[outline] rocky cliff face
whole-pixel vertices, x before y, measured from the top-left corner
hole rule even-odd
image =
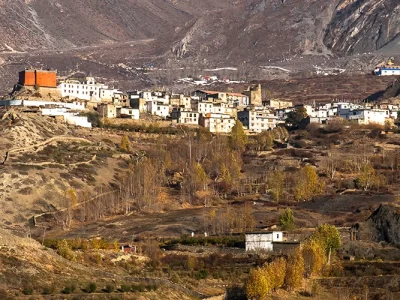
[[[367,221],[366,224],[370,229],[372,231],[371,234],[372,239],[378,242],[383,241],[390,243],[394,245],[400,245],[400,212],[399,208],[393,206],[385,205],[380,205],[377,210],[375,210]]]
[[[159,45],[166,51],[173,50],[177,57],[190,56],[202,59],[222,58],[237,62],[241,62],[251,59],[260,61],[272,58],[284,58],[298,54],[328,54],[332,51],[341,55],[372,51],[386,46],[395,40],[400,31],[400,5],[397,0],[222,0],[179,0],[84,0],[0,0],[0,51],[27,51],[31,49],[54,48],[66,48],[76,46],[100,45],[131,40],[154,38],[164,41]]]
[[[359,53],[371,52],[386,47],[397,47],[397,51],[400,50],[396,39],[400,34],[400,4],[398,0],[340,0],[336,6],[335,11],[329,24],[326,29],[324,40],[325,45],[334,52],[340,55],[349,55]]]

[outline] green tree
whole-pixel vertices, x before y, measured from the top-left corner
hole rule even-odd
[[[284,212],[279,216],[279,223],[283,230],[290,230],[295,228],[295,222],[294,215],[291,209],[290,208],[286,208]]]
[[[129,152],[130,150],[130,144],[129,137],[126,135],[124,135],[121,140],[121,149],[126,152]]]
[[[295,196],[296,200],[311,200],[315,196],[322,193],[324,189],[324,182],[320,181],[317,173],[314,167],[308,165],[302,168],[301,168],[297,177],[297,181],[295,189]]]
[[[70,260],[70,261],[74,261],[76,260],[76,256],[74,252],[72,250],[70,246],[66,240],[62,240],[57,243],[57,253],[64,258]]]
[[[304,120],[307,116],[307,112],[304,106],[300,106],[295,110],[288,113],[286,120],[286,126],[287,126],[292,129],[296,129],[300,128]]]
[[[284,192],[285,184],[285,176],[283,172],[278,170],[271,173],[268,178],[267,185],[269,190],[272,195],[273,199],[278,202],[281,200]]]
[[[229,144],[232,150],[236,150],[242,152],[244,151],[248,142],[248,138],[244,131],[244,129],[242,124],[238,119],[232,129],[231,133],[229,137]]]
[[[311,237],[313,240],[321,244],[325,251],[327,253],[331,251],[335,251],[339,249],[341,244],[340,234],[338,230],[335,226],[327,224],[323,224],[318,226],[316,230]]]
[[[289,290],[293,290],[297,289],[301,287],[304,275],[304,260],[300,248],[298,248],[293,254],[289,256],[287,264],[287,270],[285,280],[285,284],[287,289]]]

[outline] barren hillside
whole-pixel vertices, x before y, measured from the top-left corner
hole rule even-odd
[[[262,60],[299,54],[327,54],[331,50],[339,54],[349,54],[374,51],[383,47],[395,39],[399,32],[398,2],[394,0],[345,1],[309,0],[300,2],[293,0],[283,1],[279,0],[203,1],[167,1],[157,0],[143,1],[123,0],[91,1],[71,0],[64,1],[54,0],[17,1],[0,1],[2,17],[0,23],[0,28],[3,33],[0,39],[0,48],[4,51],[26,51],[30,49],[78,47],[153,38],[162,38],[163,42],[159,45],[165,53],[173,48],[178,56],[186,55],[209,59],[216,57],[224,57],[227,61],[242,62],[251,59]]]

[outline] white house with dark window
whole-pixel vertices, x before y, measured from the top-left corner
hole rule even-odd
[[[262,232],[246,233],[245,238],[245,243],[246,251],[256,251],[260,250],[267,251],[273,251],[273,243],[276,242],[282,242],[284,241],[283,236],[283,232],[281,231],[272,231],[270,232]]]
[[[210,132],[215,133],[229,133],[231,132],[233,127],[236,123],[236,119],[230,115],[226,114],[209,113],[204,116],[200,117],[200,121],[199,124],[204,127],[208,129],[209,129]]]
[[[164,118],[166,118],[168,115],[169,117],[169,105],[162,102],[154,101],[146,101],[147,111],[149,113],[152,115],[158,116]]]
[[[111,89],[106,85],[99,83],[97,83],[93,77],[87,77],[83,80],[73,79],[68,79],[57,86],[60,92],[62,97],[75,98],[90,101],[94,101],[113,100],[114,97],[119,97],[123,93],[115,89]]]
[[[269,113],[269,111],[263,110],[252,110],[246,109],[237,113],[239,119],[244,126],[248,128],[250,132],[257,132],[257,133],[275,128],[279,121],[279,117]]]
[[[197,112],[181,108],[174,108],[171,113],[171,116],[172,120],[176,120],[177,122],[178,123],[183,124],[194,125],[198,125],[199,123],[199,118],[200,114]]]
[[[129,118],[135,120],[139,120],[140,116],[140,112],[139,109],[135,109],[128,107],[117,107],[117,111],[116,109],[118,119],[119,118]]]

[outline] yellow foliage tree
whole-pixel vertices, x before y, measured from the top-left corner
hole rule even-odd
[[[296,200],[311,200],[311,198],[317,195],[322,193],[324,189],[324,184],[321,180],[320,182],[317,172],[312,166],[308,165],[302,168],[301,168],[297,177],[297,183],[295,189],[295,196]]]
[[[326,261],[325,250],[323,246],[320,241],[313,239],[309,239],[305,244],[302,249],[304,262],[305,273],[306,277],[310,277],[312,275],[320,275],[324,265]]]
[[[249,300],[250,299],[254,298],[259,299],[265,299],[270,291],[272,290],[272,287],[269,280],[268,281],[265,275],[265,271],[261,268],[258,268],[250,270],[249,276],[246,285],[246,294]]]
[[[285,184],[285,176],[283,172],[281,171],[273,171],[268,178],[267,184],[270,191],[274,200],[278,202],[281,200],[284,192]]]
[[[229,144],[232,150],[236,150],[240,152],[244,151],[248,142],[248,138],[244,131],[243,125],[238,119],[232,129],[231,133],[229,137]]]
[[[294,290],[300,288],[302,284],[304,275],[304,261],[301,250],[297,249],[293,254],[289,256],[287,264],[287,270],[285,280],[285,284],[287,289],[290,290]]]
[[[207,189],[207,185],[208,177],[201,164],[197,163],[195,166],[195,175],[196,183],[200,186],[202,190],[206,190]]]
[[[285,281],[285,277],[287,269],[287,263],[285,258],[281,257],[276,259],[266,267],[266,273],[267,273],[270,280],[271,285],[274,290],[281,288],[284,285]]]
[[[121,149],[126,152],[129,152],[130,150],[130,143],[129,139],[127,135],[124,135],[121,140]]]

